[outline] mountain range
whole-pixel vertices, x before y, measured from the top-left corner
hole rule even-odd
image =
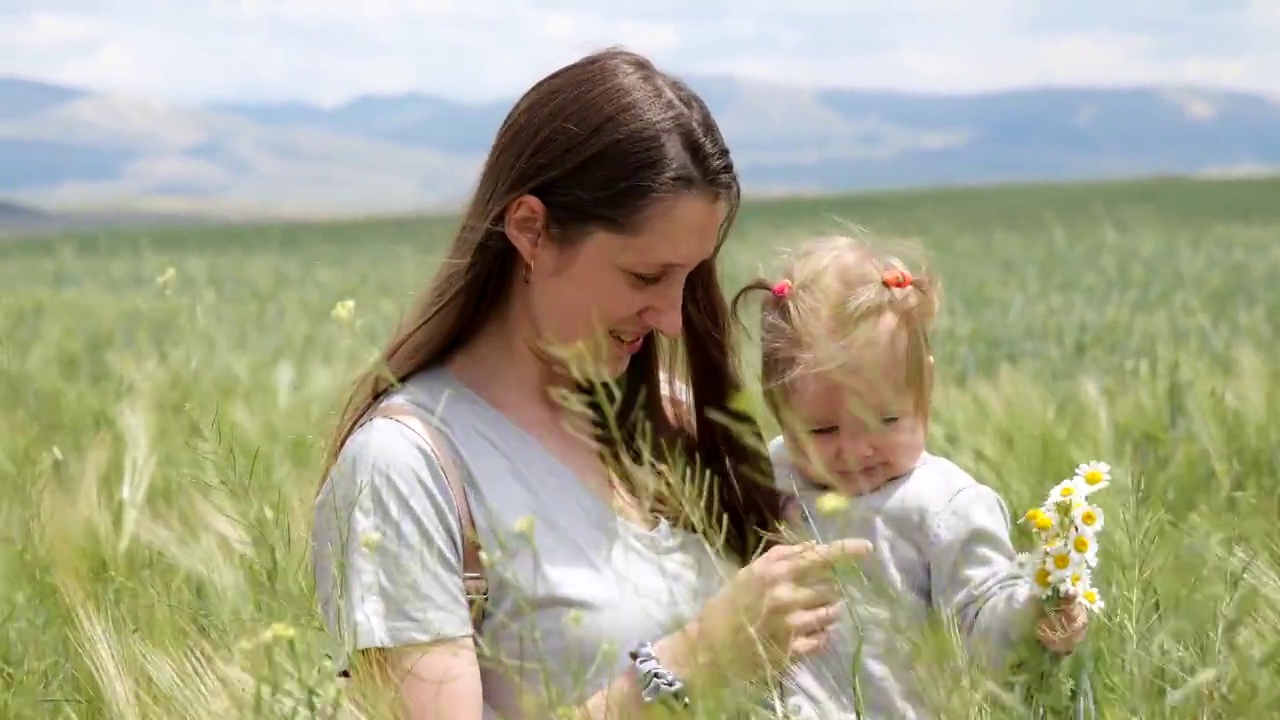
[[[486,149],[513,100],[469,104],[421,94],[359,97],[333,108],[298,103],[177,105],[150,98],[110,94],[17,78],[0,78],[0,197],[11,205],[0,217],[22,216],[14,202],[39,208],[235,216],[327,216],[410,212],[454,206],[471,188]],[[706,98],[728,139],[748,194],[814,193],[957,184],[1098,179],[1155,175],[1230,175],[1271,173],[1280,170],[1280,99],[1208,88],[1138,87],[1115,89],[1047,88],[965,95],[932,95],[850,89],[807,89],[722,77],[689,77],[690,84]]]

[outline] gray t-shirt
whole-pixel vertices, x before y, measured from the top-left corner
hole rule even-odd
[[[918,676],[913,654],[927,651],[925,630],[932,615],[942,614],[953,618],[969,649],[989,665],[1001,662],[1033,625],[1037,598],[1029,581],[1016,567],[1016,553],[1009,536],[1011,525],[1006,505],[997,493],[948,460],[925,453],[913,471],[868,494],[849,498],[847,508],[821,513],[818,500],[828,491],[807,481],[792,462],[781,436],[771,442],[769,448],[779,488],[797,493],[803,509],[800,534],[822,541],[848,537],[866,538],[874,545],[873,555],[859,564],[860,576],[848,578],[850,616],[839,625],[837,638],[827,649],[798,663],[788,683],[788,703],[795,718],[855,718],[854,667],[864,720],[918,720],[931,717],[920,689],[923,683],[946,692],[946,678]]]
[[[386,400],[410,402],[444,434],[464,482],[487,567],[489,594],[481,634],[485,718],[548,717],[548,708],[578,705],[607,684],[627,664],[626,652],[639,641],[659,639],[693,617],[733,570],[699,537],[663,523],[649,531],[618,516],[537,441],[440,366],[418,373]],[[373,418],[352,434],[319,494],[315,511],[313,539],[319,597],[326,625],[340,642],[337,655],[341,667],[354,649],[403,645],[471,635],[471,624],[462,584],[460,519],[440,467],[417,434],[392,419]]]

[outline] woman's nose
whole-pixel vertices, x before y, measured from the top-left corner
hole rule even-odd
[[[678,305],[675,309],[655,312],[651,320],[653,327],[660,333],[669,338],[676,338],[680,336],[682,329],[682,312]]]
[[[668,291],[664,291],[662,297],[646,311],[644,319],[646,323],[668,338],[675,338],[681,336],[683,320],[682,316],[683,308],[683,286],[677,286]]]

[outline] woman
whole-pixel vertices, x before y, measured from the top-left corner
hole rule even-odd
[[[584,57],[541,80],[517,102],[498,134],[458,233],[422,304],[392,339],[381,367],[359,385],[338,430],[328,474],[317,499],[313,539],[320,596],[328,628],[344,643],[342,662],[358,680],[378,669],[393,682],[408,718],[548,717],[553,709],[576,708],[577,718],[634,717],[658,698],[705,702],[742,682],[762,679],[772,661],[818,648],[838,614],[839,593],[828,581],[833,560],[867,552],[866,544],[852,541],[824,546],[769,546],[768,535],[780,522],[780,503],[755,422],[729,407],[742,385],[732,360],[729,314],[716,277],[715,258],[738,207],[739,184],[723,139],[705,105],[688,87],[633,53],[611,50]],[[462,575],[474,548],[463,531],[471,522],[484,555],[488,595],[478,629],[473,628]],[[563,398],[600,375],[617,379],[618,394],[591,403],[587,419]],[[655,456],[699,463],[708,480],[701,484],[644,460]],[[681,368],[687,368],[686,406],[664,401],[660,386]],[[412,410],[423,426],[375,416],[391,404]]]

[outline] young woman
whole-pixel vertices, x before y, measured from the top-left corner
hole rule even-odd
[[[811,652],[821,645],[840,611],[829,565],[869,551],[864,541],[783,547],[767,540],[781,523],[781,504],[758,427],[730,402],[742,387],[732,348],[729,311],[717,279],[715,261],[739,201],[739,183],[722,136],[704,103],[685,85],[634,53],[611,49],[585,57],[542,79],[519,100],[500,129],[460,228],[421,305],[390,341],[381,366],[358,385],[335,439],[331,464],[317,499],[313,539],[319,592],[327,625],[343,646],[342,662],[353,677],[391,677],[406,716],[417,718],[547,717],[566,710],[578,718],[641,717],[656,705],[725,701],[740,684],[766,678],[774,661]],[[464,576],[479,555],[488,592],[479,623],[471,611]],[[616,395],[574,411],[574,391],[616,386]],[[407,410],[421,425],[386,416],[391,406]]]

